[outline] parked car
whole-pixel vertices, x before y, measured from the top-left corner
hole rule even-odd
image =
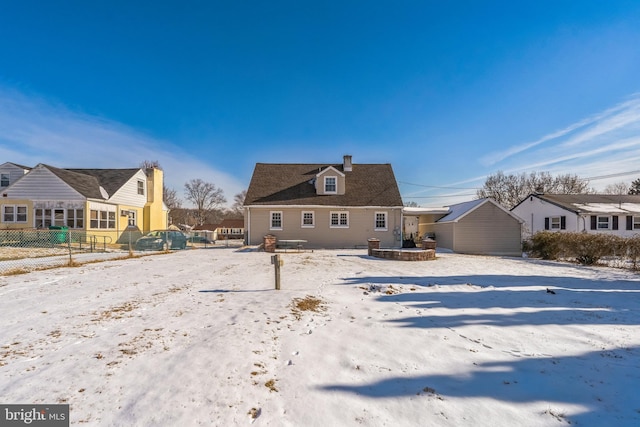
[[[136,250],[158,250],[181,249],[185,249],[187,244],[187,238],[182,232],[173,230],[156,230],[148,233],[137,240],[135,246]]]
[[[216,242],[212,240],[207,238],[204,236],[192,236],[188,238],[188,241],[192,243],[215,244],[214,243]]]

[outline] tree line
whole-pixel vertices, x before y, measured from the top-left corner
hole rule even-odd
[[[478,189],[476,193],[477,198],[491,198],[506,208],[511,209],[532,193],[569,194],[592,194],[598,192],[589,186],[589,181],[572,174],[566,174],[554,176],[547,172],[536,172],[507,175],[500,171],[488,176],[482,188]],[[620,182],[608,185],[604,190],[603,194],[640,194],[640,179],[636,179],[630,185]]]
[[[206,182],[199,178],[189,180],[184,185],[184,198],[194,206],[190,208],[182,208],[183,201],[176,190],[163,184],[163,201],[170,210],[170,224],[194,226],[205,224],[216,224],[227,218],[243,218],[243,205],[246,194],[246,189],[234,196],[234,201],[230,208],[223,207],[227,200],[222,189],[217,187],[214,183]],[[140,166],[142,169],[155,168],[162,169],[158,161],[143,161]]]

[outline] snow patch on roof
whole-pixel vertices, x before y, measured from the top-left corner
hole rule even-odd
[[[571,204],[579,210],[592,213],[622,214],[632,213],[636,213],[640,212],[640,204],[630,203],[583,203],[585,204],[577,203]]]
[[[456,221],[470,211],[474,209],[488,200],[489,199],[477,199],[470,201],[461,203],[454,205],[449,206],[450,213],[444,217],[437,221],[440,223],[445,222],[452,222]]]

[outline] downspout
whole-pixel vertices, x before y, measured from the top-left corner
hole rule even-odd
[[[251,221],[250,208],[248,207],[246,207],[247,217],[246,232],[247,236],[247,240],[246,244],[249,245],[251,244],[250,231],[251,225]]]
[[[531,216],[530,238],[531,237],[533,237],[534,231],[534,214],[532,211]]]
[[[399,248],[401,248],[403,247],[404,235],[404,219],[403,210],[404,209],[400,208],[400,237]]]

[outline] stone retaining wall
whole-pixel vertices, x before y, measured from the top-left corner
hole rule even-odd
[[[388,249],[370,249],[371,255],[378,258],[406,261],[419,261],[436,260],[436,251],[432,249],[424,250],[410,250]]]

